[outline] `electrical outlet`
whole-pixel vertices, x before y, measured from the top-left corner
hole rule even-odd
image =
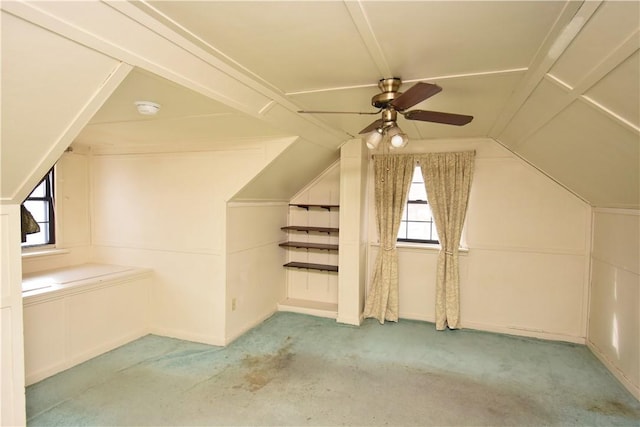
[[[237,302],[236,298],[232,298],[231,307],[232,311],[235,311],[237,306]]]

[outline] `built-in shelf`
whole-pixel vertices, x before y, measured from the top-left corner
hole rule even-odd
[[[334,272],[338,272],[338,266],[334,265],[320,264],[300,262],[290,262],[284,265],[284,267],[295,268],[307,269],[312,270],[316,270]]]
[[[340,228],[327,227],[305,226],[299,226],[293,225],[289,226],[281,227],[282,230],[287,231],[298,231],[313,232],[334,233],[338,233]]]
[[[291,204],[288,206],[294,206],[305,209],[314,208],[321,208],[325,209],[330,210],[333,208],[339,208],[339,205],[323,204]]]
[[[334,251],[338,251],[338,244],[307,242],[287,241],[279,244],[280,247],[322,250]],[[333,272],[338,272],[338,265],[319,264],[306,262],[287,262],[283,267]],[[335,227],[325,227],[301,225],[288,225],[280,228],[284,231],[296,231],[326,233],[330,234],[339,232],[339,228]],[[295,203],[288,206],[293,207],[302,208],[308,211],[311,208],[322,208],[331,211],[332,208],[339,208],[339,205],[327,204],[299,204]]]
[[[298,242],[289,241],[278,244],[281,247],[288,247],[308,249],[314,249],[327,250],[338,251],[339,247],[337,244],[324,244],[320,243]]]
[[[289,298],[278,304],[278,311],[292,312],[316,316],[337,319],[338,304],[332,303]]]

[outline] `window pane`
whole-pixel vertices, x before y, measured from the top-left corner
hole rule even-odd
[[[413,239],[418,239],[427,240],[429,237],[429,223],[421,222],[408,222],[408,230],[407,234],[408,238]]]
[[[422,175],[421,170],[419,166],[416,166],[414,169],[413,177],[412,178],[412,182],[417,183],[424,183],[424,180]]]
[[[399,229],[397,239],[406,239],[407,237],[407,223],[406,221],[402,221]]]
[[[29,197],[45,197],[46,189],[46,180],[45,180],[39,184],[33,191],[30,195]]]
[[[436,228],[435,222],[434,221],[431,225],[431,240],[434,240],[439,241],[439,239]]]
[[[398,239],[430,241],[437,241],[437,236],[429,203],[414,203],[418,201],[427,202],[427,195],[422,174],[419,166],[414,167],[412,182],[409,189],[408,199],[403,212],[402,221],[398,234]]]
[[[407,209],[408,207],[408,220],[413,221],[431,221],[431,212],[428,204],[408,204]]]
[[[412,183],[410,187],[408,198],[408,200],[427,200],[426,192],[425,187],[423,183]]]
[[[22,246],[29,246],[55,243],[54,228],[54,218],[55,214],[51,211],[53,200],[53,168],[48,173],[23,203],[25,207],[31,214],[40,227],[40,232],[26,235],[26,241],[22,243]],[[34,198],[41,200],[33,200]]]

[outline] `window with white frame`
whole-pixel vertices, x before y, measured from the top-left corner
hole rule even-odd
[[[438,244],[439,242],[435,224],[427,197],[426,190],[420,166],[416,166],[413,175],[397,238],[397,242],[414,242],[421,243]]]
[[[54,181],[54,169],[52,168],[23,202],[23,206],[27,209],[39,225],[40,231],[32,234],[26,234],[26,241],[22,243],[22,247],[39,246],[53,244],[55,243],[55,224]]]

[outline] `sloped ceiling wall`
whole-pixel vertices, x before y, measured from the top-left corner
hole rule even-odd
[[[2,70],[1,74],[2,96],[1,151],[1,184],[0,197],[3,202],[21,202],[57,160],[79,131],[122,80],[131,67],[121,67],[120,62],[61,37],[56,37],[47,31],[6,13],[1,13],[2,26]]]
[[[546,57],[533,67],[527,78],[534,87],[525,100],[503,126],[498,125],[490,132],[493,137],[594,206],[603,207],[638,208],[640,203],[640,66],[638,21],[640,16],[640,2],[608,2],[600,5],[587,3],[576,15],[568,28],[581,31],[560,57],[552,63],[553,46]]]
[[[492,137],[594,207],[640,208],[640,78],[639,53],[640,6],[639,2],[575,1],[535,2],[131,2],[50,2],[2,2],[2,202],[18,202],[74,139],[97,149],[125,150],[155,143],[178,129],[202,131],[182,138],[194,144],[229,144],[235,137],[298,137],[295,143],[236,196],[242,199],[286,199],[336,159],[340,144],[356,135],[372,118],[355,115],[301,115],[297,109],[361,111],[378,91],[374,84],[380,77],[401,76],[407,85],[418,80],[435,82],[444,87],[443,93],[415,107],[475,115],[472,124],[462,127],[403,121],[401,125],[415,143],[432,138]],[[179,100],[199,98],[202,112],[172,111],[163,123],[129,119],[118,111],[146,85],[139,74],[170,81],[176,91],[168,90],[166,105],[185,105]],[[389,25],[389,12],[407,25]]]
[[[304,183],[337,157],[336,148],[349,136],[332,129],[313,118],[301,118],[295,112],[295,107],[268,88],[249,81],[237,73],[231,77],[222,63],[191,45],[183,46],[180,38],[170,41],[160,28],[149,29],[149,18],[142,16],[145,26],[103,2],[28,2],[1,2],[2,12],[2,203],[20,203],[72,142],[89,146],[97,152],[129,152],[201,149],[234,150],[233,140],[295,138],[293,153],[315,153],[314,157],[304,157],[307,167],[279,168],[268,173],[268,179],[285,182]],[[143,117],[137,114],[133,103],[141,97],[164,104],[160,114],[156,118]],[[263,198],[280,198],[282,190],[268,185],[259,188],[270,190],[261,193]],[[320,165],[311,164],[312,159],[319,161]]]

